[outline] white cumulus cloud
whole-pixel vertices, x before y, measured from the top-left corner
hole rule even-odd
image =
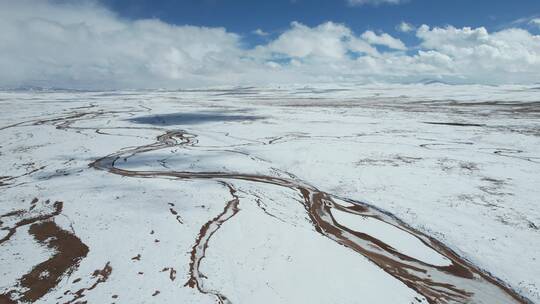
[[[266,32],[259,28],[255,30],[254,29],[253,34],[260,36],[266,36],[270,34]]]
[[[346,54],[347,49],[344,40],[351,36],[351,31],[346,26],[330,22],[324,23],[316,27],[311,28],[297,22],[293,22],[290,29],[285,32],[267,45],[260,48],[276,53],[280,53],[292,57],[306,57],[310,56],[319,57],[324,57],[336,59],[342,59]]]
[[[378,35],[372,31],[365,31],[361,36],[364,40],[371,44],[387,46],[389,48],[399,50],[405,50],[407,49],[404,43],[400,40],[393,37],[388,34],[384,33],[380,35]]]
[[[414,25],[411,24],[406,22],[402,22],[396,26],[396,30],[400,31],[401,32],[406,33],[414,31],[415,29]]]
[[[92,4],[63,5],[55,4],[45,1],[22,1],[2,1],[0,13],[0,66],[0,81],[3,85],[31,83],[33,85],[76,85],[133,86],[158,86],[162,83],[180,83],[184,81],[190,82],[203,75],[205,79],[220,77],[231,63],[231,58],[240,58],[239,36],[228,32],[222,28],[209,28],[189,26],[172,26],[157,20],[124,21],[108,11]]]
[[[431,28],[425,24],[417,30],[417,36],[422,42],[421,46],[436,53],[449,57],[452,61],[451,69],[462,75],[472,82],[537,82],[540,78],[540,40],[540,36],[534,35],[523,29],[512,28],[493,33],[489,33],[484,27],[474,29],[469,27],[457,28],[450,26],[443,28]]]

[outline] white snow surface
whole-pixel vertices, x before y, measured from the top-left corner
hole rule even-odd
[[[154,143],[163,130],[184,130],[197,135],[198,145],[189,150],[175,147],[139,154],[117,164],[121,168],[132,170],[219,171],[248,173],[297,178],[328,193],[366,202],[398,217],[410,226],[436,238],[469,261],[493,275],[535,303],[540,302],[540,88],[532,86],[458,86],[434,85],[343,85],[242,88],[213,88],[205,90],[82,92],[62,91],[0,91],[0,176],[16,177],[0,187],[0,214],[28,208],[33,198],[64,202],[64,211],[53,219],[57,225],[75,234],[90,250],[73,273],[63,276],[59,284],[37,302],[46,304],[72,300],[72,292],[93,284],[92,273],[109,262],[113,270],[108,280],[85,292],[83,299],[91,303],[215,303],[215,297],[184,285],[189,277],[190,251],[202,226],[220,213],[231,196],[227,187],[215,180],[187,180],[123,177],[88,167],[90,162],[123,149]],[[282,187],[222,179],[238,189],[240,211],[213,235],[200,266],[206,289],[218,290],[234,303],[411,303],[424,298],[359,254],[316,233],[296,192]],[[18,279],[55,252],[36,243],[22,226],[9,241],[0,245],[0,295],[18,287]],[[398,235],[375,222],[337,212],[335,219],[358,231],[376,234],[402,252],[434,265],[447,265],[447,259],[435,252],[413,244],[420,241],[405,233]],[[104,112],[77,120],[66,130],[51,124],[5,126],[38,119],[53,119],[73,112]],[[0,219],[0,228],[12,225],[8,217]],[[172,280],[165,268],[175,268],[177,277]],[[171,210],[181,216],[181,224]]]

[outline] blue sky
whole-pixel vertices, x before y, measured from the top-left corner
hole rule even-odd
[[[260,29],[273,35],[277,35],[287,29],[292,21],[297,21],[309,26],[315,26],[327,21],[343,23],[356,32],[363,32],[367,30],[382,31],[398,36],[406,42],[416,41],[414,35],[403,35],[395,30],[396,25],[403,21],[416,25],[427,24],[431,26],[441,26],[452,25],[456,27],[486,27],[490,32],[511,26],[514,21],[524,18],[528,19],[540,15],[540,0],[409,0],[399,4],[351,5],[345,0],[281,0],[265,1],[243,0],[179,0],[103,0],[102,3],[121,16],[130,19],[157,18],[167,23],[179,25],[192,25],[216,27],[224,27],[229,31],[242,34],[246,41],[252,44],[261,42],[250,33],[254,30]],[[524,26],[529,27],[524,21]]]
[[[334,83],[420,83],[442,82],[452,84],[540,84],[540,0],[278,0],[270,1],[238,0],[200,0],[196,1],[148,0],[0,0],[0,88],[28,86],[75,88],[179,88],[221,85],[248,85]]]

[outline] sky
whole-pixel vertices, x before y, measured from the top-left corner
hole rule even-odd
[[[402,21],[418,25],[425,24],[432,26],[479,27],[483,26],[490,30],[496,30],[504,27],[521,18],[533,18],[537,13],[540,18],[540,1],[536,0],[432,0],[386,1],[308,0],[281,0],[265,1],[243,0],[194,0],[186,1],[164,0],[151,1],[147,0],[104,0],[103,4],[123,17],[131,19],[157,18],[167,23],[179,25],[192,25],[214,27],[224,27],[228,30],[245,36],[248,43],[260,43],[250,35],[256,28],[275,35],[287,29],[293,20],[312,27],[328,21],[345,24],[352,30],[360,33],[367,30],[395,32],[396,25]],[[410,39],[409,35],[401,35],[404,40]]]
[[[0,88],[33,87],[83,88],[87,89],[180,88],[225,85],[264,85],[285,83],[396,83],[437,82],[467,84],[525,84],[540,83],[540,1],[536,0],[310,0],[251,1],[247,0],[192,0],[184,1],[162,0],[0,0]]]

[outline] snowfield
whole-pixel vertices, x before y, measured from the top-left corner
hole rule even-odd
[[[55,91],[2,91],[0,97],[0,303],[340,303],[540,303],[540,86],[456,86],[433,84],[428,85],[336,85],[222,88],[172,91],[121,91],[99,92]]]

